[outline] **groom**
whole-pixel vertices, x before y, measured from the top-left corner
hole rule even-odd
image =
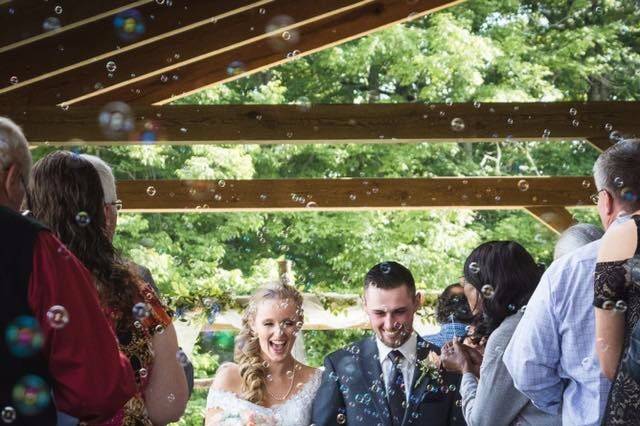
[[[423,340],[413,329],[413,318],[420,305],[420,295],[416,293],[415,282],[410,271],[398,262],[384,262],[373,267],[366,275],[364,285],[364,303],[375,337],[366,338],[327,356],[322,381],[313,404],[312,423],[317,426],[336,425],[374,425],[395,426],[426,425],[440,426],[465,424],[459,405],[458,389],[460,377],[440,370],[438,358],[439,348]]]

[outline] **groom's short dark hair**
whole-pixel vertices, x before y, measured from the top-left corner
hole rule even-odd
[[[371,286],[383,289],[392,289],[407,285],[410,295],[415,295],[416,289],[414,278],[409,269],[397,262],[393,261],[387,261],[378,264],[371,268],[367,273],[364,280],[364,290]]]

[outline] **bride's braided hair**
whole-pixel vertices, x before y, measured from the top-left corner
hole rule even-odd
[[[239,367],[242,380],[242,397],[255,404],[260,404],[263,400],[266,388],[265,379],[267,367],[263,365],[264,361],[261,357],[261,353],[259,341],[252,328],[256,316],[258,304],[264,300],[288,300],[294,303],[297,308],[298,321],[303,322],[302,295],[292,286],[285,283],[278,282],[269,284],[257,290],[251,298],[242,318],[242,328],[236,339],[235,360]]]

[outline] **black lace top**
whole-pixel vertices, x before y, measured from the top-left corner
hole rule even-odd
[[[625,327],[623,349],[621,353],[621,361],[628,357],[630,337],[640,317],[640,281],[638,272],[640,267],[640,244],[636,249],[634,257],[626,260],[602,262],[597,263],[595,273],[594,306],[607,310],[611,310],[621,315],[625,315]],[[612,385],[603,420],[603,425],[640,425],[640,384],[630,375],[625,362],[620,362],[616,376]],[[634,219],[640,242],[640,216],[633,216]]]

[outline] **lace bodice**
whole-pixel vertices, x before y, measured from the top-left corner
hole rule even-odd
[[[250,419],[258,426],[310,426],[312,405],[313,400],[321,382],[321,371],[317,370],[308,382],[304,384],[300,390],[283,403],[267,408],[242,399],[234,393],[211,388],[208,394],[206,408],[223,409],[223,420],[220,424],[226,426],[246,425],[249,416],[254,416]]]

